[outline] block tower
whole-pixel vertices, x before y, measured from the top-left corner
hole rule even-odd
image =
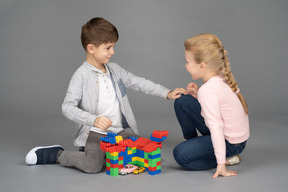
[[[100,149],[106,152],[106,174],[113,176],[117,176],[119,169],[123,168],[124,165],[129,164],[133,164],[138,166],[143,167],[147,170],[150,175],[155,175],[161,173],[161,151],[162,143],[167,137],[169,133],[168,131],[159,131],[155,130],[151,135],[150,140],[142,137],[138,138],[134,137],[130,137],[127,139],[123,140],[123,138],[117,134],[113,133],[108,133],[106,137],[101,137]]]

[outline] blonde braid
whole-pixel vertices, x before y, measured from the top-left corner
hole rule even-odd
[[[240,89],[238,88],[238,84],[235,79],[233,73],[232,75],[229,59],[227,55],[227,52],[221,44],[220,53],[221,51],[223,55],[222,59],[223,63],[222,71],[221,72],[223,76],[223,77],[226,81],[226,82],[232,90],[232,91],[236,93],[243,106],[245,113],[248,114],[248,107],[246,102],[243,96],[240,92]]]
[[[223,46],[220,49],[220,53],[221,51],[223,55],[222,60],[223,65],[221,73],[222,73],[223,77],[226,81],[226,82],[232,90],[233,92],[237,92],[238,88],[238,83],[235,81],[234,76],[231,71],[231,69],[229,59],[227,55],[227,51],[225,50]]]

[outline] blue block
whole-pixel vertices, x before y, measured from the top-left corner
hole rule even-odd
[[[110,171],[106,170],[106,174],[110,175]]]
[[[161,169],[154,171],[149,171],[148,173],[151,175],[155,175],[161,173]]]
[[[163,136],[161,139],[154,137],[151,135],[150,139],[151,141],[160,142],[164,141],[164,140],[168,138],[166,136]]]
[[[118,164],[118,160],[110,160],[110,164]]]
[[[101,137],[100,140],[106,142],[113,144],[117,143],[116,142],[116,139],[115,138],[107,137]]]
[[[120,157],[125,155],[126,154],[125,150],[123,153],[123,151],[119,153],[118,156]],[[124,157],[123,158],[124,160]]]
[[[137,153],[136,153],[138,157],[143,158],[145,158],[145,152],[142,150],[137,150]]]
[[[119,135],[117,133],[109,132],[107,133],[107,137],[114,137]]]
[[[153,155],[148,155],[148,158],[151,159],[155,159],[161,157],[161,156],[160,152],[159,154]]]
[[[134,137],[130,136],[127,138],[133,140],[131,141],[135,141],[139,138],[138,137]]]

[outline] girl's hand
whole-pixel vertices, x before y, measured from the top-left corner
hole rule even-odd
[[[192,82],[187,85],[187,90],[189,94],[196,98],[197,98],[197,93],[199,88],[197,84]]]
[[[112,121],[106,117],[105,116],[102,116],[98,117],[95,119],[94,126],[101,129],[105,130],[112,126]]]
[[[183,88],[178,88],[174,89],[175,90],[169,92],[167,96],[168,99],[173,99],[173,100],[177,99],[181,97],[181,94],[187,95],[189,93]]]
[[[226,165],[224,164],[218,164],[217,167],[215,174],[214,173],[213,178],[217,178],[219,175],[222,176],[226,177],[229,176],[235,176],[237,175],[237,171],[228,170],[226,169]]]

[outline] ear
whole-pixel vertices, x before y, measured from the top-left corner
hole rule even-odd
[[[207,66],[206,63],[202,62],[201,64],[200,62],[200,70],[203,71],[205,70]]]
[[[92,55],[94,52],[94,45],[92,44],[88,44],[86,48],[87,48],[87,52],[91,53]]]

